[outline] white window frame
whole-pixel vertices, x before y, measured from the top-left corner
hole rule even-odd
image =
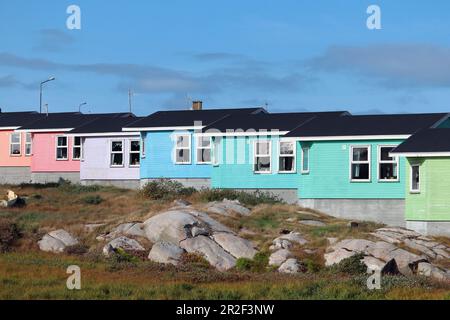
[[[296,141],[288,140],[279,140],[278,143],[278,173],[283,173],[281,174],[288,173],[296,173],[296,146],[297,142]],[[280,161],[281,157],[292,157],[293,159],[293,169],[288,171],[280,170]],[[293,146],[293,153],[292,155],[288,154],[281,154],[281,144],[283,143],[291,143]]]
[[[310,171],[310,146],[302,146],[301,149],[301,165],[300,163],[301,169],[301,173],[304,174],[308,174]],[[304,168],[304,151],[307,150],[308,150],[308,166],[306,170]]]
[[[72,143],[72,160],[80,161],[83,158],[82,153],[83,152],[82,147],[82,137],[75,137],[74,135]],[[75,148],[79,148],[78,147],[80,148],[80,155],[77,159],[75,156]],[[80,143],[79,145],[75,145],[76,138],[79,138]]]
[[[196,138],[196,163],[201,165],[206,164],[211,164],[212,162],[212,137],[198,136]],[[199,150],[210,150],[210,161],[206,161],[204,162],[199,160],[198,158],[198,154]],[[200,142],[204,138],[208,138],[210,143],[209,146],[210,147],[203,147]]]
[[[141,135],[140,141],[141,155],[141,159],[144,159],[146,155],[145,148],[145,138],[147,138]]]
[[[173,135],[174,139],[174,161],[176,165],[188,165],[192,164],[192,135],[188,133],[179,133]],[[177,150],[181,150],[179,149],[189,150],[189,159],[187,162],[183,162],[177,161]],[[188,137],[188,147],[178,147],[177,145],[177,141],[179,136],[183,136]]]
[[[141,139],[130,139],[129,142],[128,159],[129,167],[131,168],[135,168],[140,167],[141,157],[141,148],[142,144],[141,143]],[[134,154],[139,154],[139,164],[137,165],[132,165],[131,162],[131,155]],[[131,150],[132,142],[139,142],[139,151],[133,151]]]
[[[32,156],[33,151],[32,144],[33,141],[32,134],[31,132],[26,132],[25,135],[25,148],[24,153],[25,151],[25,156],[30,157],[28,156]],[[29,153],[27,153],[27,146],[29,146]],[[30,140],[28,143],[27,139],[29,136]]]
[[[253,143],[253,172],[259,174],[271,174],[272,172],[272,141],[270,140],[264,139],[266,140],[260,140],[256,139]],[[266,157],[269,156],[269,161],[270,165],[268,171],[256,171],[255,168],[257,161],[256,161],[258,157]],[[266,141],[269,145],[268,155],[263,155],[257,154],[257,143],[266,143]]]
[[[420,194],[421,190],[421,180],[420,169],[420,165],[418,164],[411,164],[410,167],[410,193],[415,194]],[[418,189],[413,189],[413,179],[414,181],[413,172],[413,168],[416,167],[418,168],[419,178]]]
[[[18,157],[22,156],[22,150],[21,145],[22,147],[22,134],[19,132],[14,132],[10,134],[10,136],[9,153],[11,157]],[[19,145],[19,154],[13,154],[12,151],[12,146],[14,145]],[[19,135],[19,142],[14,142],[13,144],[12,139],[13,135]]]
[[[214,141],[212,143],[212,157],[211,155],[212,165],[214,166],[218,166],[220,165],[221,149],[220,151],[221,143],[221,139],[220,141],[218,137],[215,137]]]
[[[350,156],[349,160],[350,164],[349,169],[349,177],[351,182],[359,183],[359,182],[363,183],[367,182],[371,182],[371,158],[372,160],[371,153],[371,146],[369,145],[351,145],[350,148]],[[353,164],[368,164],[368,179],[353,179],[352,176],[352,170]],[[368,160],[364,161],[354,161],[353,158],[353,149],[355,149],[356,148],[367,148],[368,158]]]
[[[56,161],[68,161],[69,159],[69,137],[64,135],[57,135],[55,138],[55,157]],[[66,148],[67,150],[67,157],[65,158],[58,158],[58,149],[61,148]],[[66,138],[66,145],[64,146],[58,146],[58,138]]]
[[[109,163],[111,168],[123,168],[125,165],[125,144],[123,139],[112,139],[110,140],[109,149]],[[115,154],[122,154],[122,164],[120,165],[113,165],[112,160],[112,155]],[[115,142],[121,142],[122,144],[122,151],[114,151],[112,150],[114,141]]]
[[[393,160],[382,160],[381,157],[382,156],[381,149],[384,148],[394,148],[398,146],[396,145],[380,145],[378,146],[377,165],[378,177],[378,181],[383,182],[399,182],[399,157],[397,156],[391,157],[395,159]],[[381,173],[380,166],[381,168],[381,164],[396,164],[396,179],[383,179],[380,177]]]

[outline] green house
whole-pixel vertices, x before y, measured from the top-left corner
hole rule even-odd
[[[435,128],[420,131],[407,140],[392,152],[393,155],[402,156],[407,158],[406,165],[406,181],[405,192],[406,196],[405,205],[405,216],[407,228],[415,230],[424,234],[450,236],[450,129],[446,128]]]

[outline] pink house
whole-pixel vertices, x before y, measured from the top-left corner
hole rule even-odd
[[[15,132],[22,132],[26,134],[31,134],[33,147],[33,152],[31,162],[31,179],[33,183],[39,183],[58,182],[61,178],[76,183],[80,182],[80,161],[82,157],[82,138],[77,136],[70,135],[69,132],[75,128],[100,118],[107,117],[120,117],[128,114],[127,113],[111,114],[95,114],[67,113],[50,113],[38,121],[32,123],[21,127]]]
[[[32,145],[32,138],[30,133],[20,132],[15,132],[15,130],[24,125],[31,123],[40,119],[43,115],[36,112],[10,112],[4,113],[0,112],[0,184],[12,184],[29,183],[31,180],[31,170],[32,154],[33,150]]]

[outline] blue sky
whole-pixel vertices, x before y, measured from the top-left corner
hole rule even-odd
[[[146,115],[158,110],[187,108],[190,100],[203,100],[205,108],[255,106],[267,103],[271,112],[299,111],[348,110],[354,113],[433,112],[450,111],[450,3],[446,1],[400,1],[326,0],[308,1],[289,0],[275,1],[221,1],[185,0],[147,1],[65,0],[28,1],[0,1],[0,107],[5,111],[39,109],[39,82],[51,75],[58,79],[46,85],[44,92],[44,103],[48,103],[50,111],[74,111],[80,103],[86,101],[85,112],[103,112],[124,111],[128,109],[127,88],[134,90],[133,111],[139,115]],[[81,7],[81,30],[67,30],[66,25],[66,9],[71,3]],[[367,30],[367,7],[374,3],[381,7],[382,30]]]

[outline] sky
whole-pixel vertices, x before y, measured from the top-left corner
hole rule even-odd
[[[39,83],[53,75],[57,79],[44,85],[43,103],[48,105],[50,112],[77,111],[80,104],[86,102],[81,111],[88,113],[128,111],[128,89],[133,90],[132,111],[138,115],[147,115],[159,110],[188,109],[192,100],[203,100],[204,108],[265,106],[271,112],[347,110],[355,114],[421,112],[450,112],[450,2],[445,0],[426,1],[324,0],[307,1],[291,0],[270,1],[138,0],[131,1],[77,0],[0,1],[0,107],[4,111],[39,110]],[[368,7],[374,4],[381,8],[381,30],[369,30],[366,25]],[[66,11],[69,5],[78,5],[81,11],[81,29],[68,30],[66,22],[70,15]]]

